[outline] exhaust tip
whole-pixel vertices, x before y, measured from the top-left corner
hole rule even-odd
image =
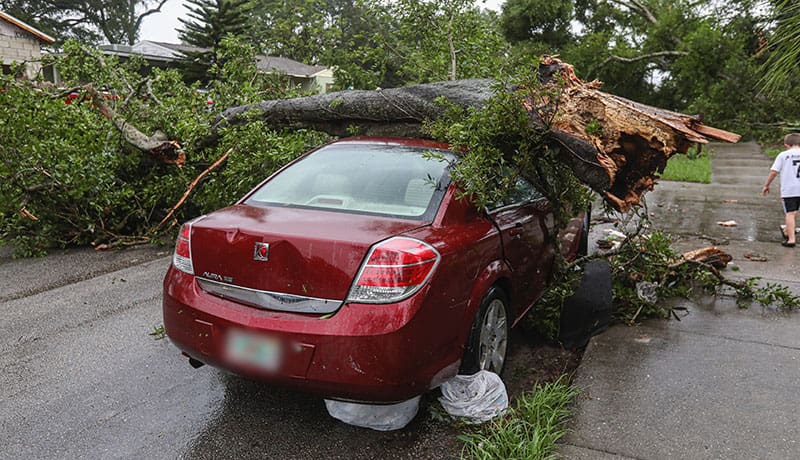
[[[189,360],[189,364],[195,369],[197,369],[205,365],[205,363],[190,357]]]

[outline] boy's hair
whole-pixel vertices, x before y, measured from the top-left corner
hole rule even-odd
[[[787,135],[786,135],[784,139],[784,144],[788,146],[800,146],[800,134],[796,133],[791,133]]]

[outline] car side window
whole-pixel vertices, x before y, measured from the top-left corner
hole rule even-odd
[[[515,185],[510,191],[503,204],[507,206],[510,205],[520,204],[534,201],[542,197],[542,194],[531,184],[523,178],[517,178]]]

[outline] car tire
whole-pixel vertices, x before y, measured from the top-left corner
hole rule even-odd
[[[591,205],[586,210],[584,218],[582,223],[581,234],[578,250],[577,257],[583,257],[588,255],[589,241],[589,235],[591,219]]]
[[[486,294],[475,317],[461,364],[460,373],[470,375],[482,370],[488,370],[497,374],[501,374],[506,360],[510,335],[510,313],[508,297],[502,289],[493,286]]]

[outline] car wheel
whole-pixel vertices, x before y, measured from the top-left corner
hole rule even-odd
[[[487,370],[498,374],[502,372],[506,360],[510,328],[509,302],[504,292],[496,287],[492,287],[484,298],[473,323],[468,344],[462,362],[460,373],[465,374],[473,374],[481,370]]]
[[[582,233],[581,238],[579,244],[577,257],[582,257],[588,255],[588,249],[589,235],[591,219],[591,206],[589,206],[586,211],[582,224]]]

